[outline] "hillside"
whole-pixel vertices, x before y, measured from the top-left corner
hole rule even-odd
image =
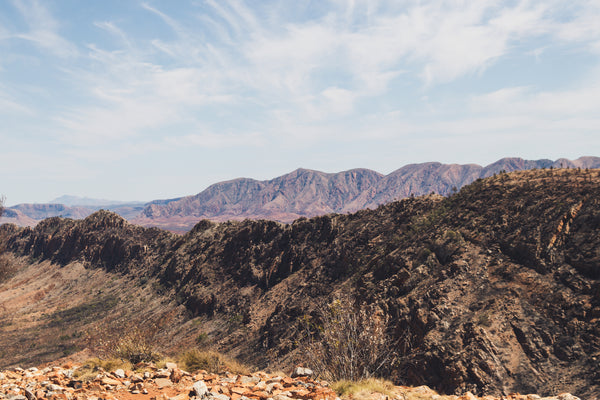
[[[262,368],[286,367],[302,361],[303,355],[297,322],[305,315],[315,316],[320,303],[343,293],[352,296],[358,304],[370,305],[383,320],[389,320],[388,331],[398,358],[389,375],[398,383],[428,385],[443,393],[500,394],[514,392],[548,395],[567,391],[585,399],[600,395],[600,170],[548,169],[498,174],[477,180],[446,199],[438,195],[410,198],[350,214],[302,218],[288,225],[270,221],[201,222],[184,236],[133,226],[111,212],[98,212],[82,220],[50,218],[32,229],[2,226],[3,242],[21,268],[0,286],[2,366],[30,363],[87,346],[83,332],[114,326],[115,331],[157,320],[156,343],[168,351],[196,344],[200,337],[209,341],[214,347]]]

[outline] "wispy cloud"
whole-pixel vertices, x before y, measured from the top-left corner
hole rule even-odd
[[[78,53],[76,46],[59,34],[59,24],[42,3],[37,0],[13,0],[12,4],[18,9],[25,21],[29,29],[24,32],[17,32],[11,35],[12,37],[29,41],[33,43],[41,48],[61,57],[76,57]]]
[[[10,8],[18,21],[0,28],[0,44],[6,45],[1,66],[14,69],[0,72],[0,107],[4,115],[28,112],[47,136],[61,144],[68,156],[97,160],[118,159],[164,151],[174,158],[181,149],[235,150],[244,147],[271,149],[271,153],[313,149],[340,142],[359,155],[366,149],[410,148],[407,157],[415,157],[438,144],[448,145],[444,135],[463,143],[467,152],[473,142],[485,146],[484,139],[497,144],[504,138],[540,138],[546,133],[553,143],[560,140],[560,129],[569,130],[582,143],[599,124],[597,100],[600,96],[600,72],[600,5],[597,1],[523,0],[500,2],[495,0],[467,1],[434,0],[380,1],[369,0],[302,2],[211,0],[174,5],[168,2],[129,3],[90,20],[90,14],[71,20],[60,4],[35,0],[12,1]],[[569,79],[552,75],[572,66],[556,62],[567,54],[582,61]],[[46,95],[37,97],[26,85],[37,86]],[[13,46],[24,39],[35,46]],[[23,61],[36,59],[39,65]],[[537,75],[538,67],[547,77]],[[524,64],[530,71],[519,71]]]

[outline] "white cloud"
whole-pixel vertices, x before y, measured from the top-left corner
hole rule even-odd
[[[12,37],[29,41],[42,48],[49,51],[58,56],[63,57],[76,57],[78,53],[77,49],[74,45],[59,34],[59,24],[45,7],[38,0],[25,0],[21,1],[13,0],[12,4],[17,8],[23,17],[29,28],[29,31],[11,34]]]
[[[245,144],[244,120],[257,123],[250,130],[262,124],[261,135],[294,140],[303,137],[326,140],[339,137],[335,130],[346,130],[348,125],[364,130],[369,119],[360,106],[370,99],[384,107],[394,84],[420,86],[419,98],[443,84],[474,74],[481,75],[492,65],[512,52],[515,46],[532,38],[546,38],[541,49],[547,50],[553,37],[566,42],[594,42],[600,34],[592,21],[598,8],[585,2],[567,18],[556,15],[555,3],[521,0],[510,4],[494,1],[425,1],[392,2],[338,1],[329,3],[327,11],[310,17],[290,20],[267,5],[250,7],[247,2],[206,2],[209,11],[189,19],[176,18],[156,7],[144,3],[141,8],[155,15],[176,34],[173,40],[157,37],[143,41],[112,21],[95,22],[96,26],[117,38],[122,47],[110,52],[96,44],[89,45],[86,61],[70,69],[74,82],[90,95],[90,104],[72,106],[55,119],[64,130],[63,140],[83,146],[108,141],[149,137],[151,132],[170,131],[171,143],[185,143],[191,146],[234,146],[236,139]],[[504,88],[472,100],[471,109],[480,118],[496,109],[519,117],[502,126],[516,126],[524,108],[540,118],[570,109],[572,114],[592,112],[595,89],[556,93],[535,91],[531,87]],[[419,116],[407,114],[384,119],[378,131],[381,137],[395,136],[400,128],[432,131],[427,115],[436,115],[435,95],[432,100],[423,101]],[[223,115],[237,115],[234,125],[228,118],[204,120],[208,107],[223,110]],[[48,15],[40,13],[47,22],[44,31],[57,32],[57,26]],[[236,114],[238,110],[249,108],[253,111]]]

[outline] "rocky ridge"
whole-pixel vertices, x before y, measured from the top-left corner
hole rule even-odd
[[[179,314],[161,334],[181,345],[192,345],[199,335],[209,338],[215,347],[261,368],[289,365],[302,359],[302,348],[298,346],[297,321],[304,316],[316,317],[319,304],[347,292],[358,306],[368,305],[389,320],[388,331],[399,359],[389,375],[398,383],[427,385],[447,394],[507,395],[512,392],[533,393],[548,396],[565,391],[589,400],[600,396],[600,216],[600,170],[547,169],[498,174],[472,183],[448,198],[433,195],[411,198],[347,215],[329,215],[282,224],[273,221],[201,222],[184,236],[131,225],[113,213],[100,212],[80,221],[57,218],[46,220],[34,229],[3,226],[1,230],[7,250],[31,263],[0,287],[0,322],[13,340],[0,343],[7,353],[16,354],[38,340],[38,329],[76,326],[81,332],[92,320],[74,318],[91,309],[100,317],[118,307],[139,306],[136,315],[145,315],[144,304],[134,303],[139,293],[151,294],[159,301],[171,300]],[[36,279],[71,270],[103,273],[97,283],[126,281],[114,289],[118,295],[111,310],[98,309],[93,297],[68,303],[46,315],[31,314],[32,307],[49,299],[57,288],[40,288]],[[81,283],[64,282],[64,292],[72,297]],[[17,296],[29,301],[20,308],[12,306]],[[18,325],[12,316],[22,316],[25,326]],[[11,358],[10,365],[23,364],[19,358]],[[31,293],[20,289],[31,286]]]

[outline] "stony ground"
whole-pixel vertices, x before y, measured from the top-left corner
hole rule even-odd
[[[181,370],[173,363],[167,363],[165,368],[159,369],[149,365],[136,372],[119,369],[112,371],[100,370],[92,376],[81,375],[77,372],[82,366],[70,363],[59,366],[52,366],[41,369],[33,367],[28,369],[14,368],[0,373],[0,399],[15,400],[35,400],[40,399],[63,400],[193,400],[340,400],[338,396],[329,386],[327,382],[314,380],[306,376],[278,376],[260,372],[245,376],[229,373],[213,374],[202,371],[191,373]],[[580,400],[567,392],[553,397],[512,394],[499,398],[490,396],[476,397],[470,393],[460,396],[442,396],[425,386],[413,387],[397,386],[385,393],[360,392],[345,396],[350,399],[361,400],[498,400]]]

